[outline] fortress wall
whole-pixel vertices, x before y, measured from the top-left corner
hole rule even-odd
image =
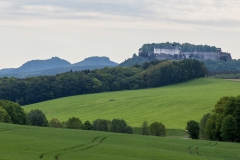
[[[169,55],[165,54],[156,54],[156,59],[159,60],[165,60],[169,58]]]
[[[203,57],[204,59],[217,60],[220,58],[219,55],[219,53],[217,52],[203,52],[202,55],[203,53]]]
[[[206,59],[214,60],[218,60],[219,58],[219,53],[217,52],[182,52],[181,54],[185,55],[187,59],[188,58],[191,56],[197,56],[197,58]]]

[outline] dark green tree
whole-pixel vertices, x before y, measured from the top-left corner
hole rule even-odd
[[[133,134],[133,130],[132,127],[128,126],[125,127],[125,132],[123,133],[132,134]]]
[[[199,137],[199,132],[200,130],[199,123],[193,120],[191,120],[187,122],[187,127],[186,128],[188,132],[188,133],[190,136],[190,138],[194,139],[198,139]]]
[[[202,118],[199,125],[200,129],[200,138],[205,139],[207,138],[206,131],[206,125],[208,124],[206,124],[211,114],[209,113],[207,114],[205,114]]]
[[[41,110],[35,109],[36,110],[31,110],[28,114],[28,121],[30,125],[37,126],[47,126],[48,124],[48,122],[45,115]]]
[[[141,134],[144,135],[149,135],[149,129],[148,122],[146,121],[144,121],[141,127],[142,131],[141,129]]]
[[[80,129],[82,125],[82,123],[80,119],[76,117],[72,117],[71,119],[70,117],[66,123],[67,128],[74,129]]]
[[[166,130],[164,125],[160,122],[154,122],[149,126],[150,134],[150,135],[157,136],[166,136]]]
[[[7,113],[9,115],[5,117],[5,122],[7,122],[7,123],[11,122],[15,124],[27,124],[27,115],[21,106],[17,103],[12,102],[7,100],[0,100],[0,106],[2,106],[3,110],[4,108]]]
[[[94,120],[92,124],[92,128],[93,130],[102,131],[109,131],[110,126],[111,122],[111,121],[103,119],[96,119],[98,120]]]
[[[126,122],[124,121],[126,120],[120,119],[113,119],[110,126],[110,130],[111,132],[124,133],[132,133],[132,130],[130,126],[128,126]]]
[[[124,133],[125,131],[126,126],[127,128],[127,123],[122,119],[113,119],[110,127],[110,131],[113,132]]]
[[[223,120],[221,127],[221,137],[222,137],[224,141],[235,141],[235,140],[237,136],[238,131],[236,118],[231,115],[227,115],[229,116],[226,116]]]
[[[88,121],[84,122],[84,124],[82,125],[82,129],[85,130],[92,130],[92,128],[93,128],[91,123]]]

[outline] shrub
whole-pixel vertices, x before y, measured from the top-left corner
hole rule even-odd
[[[111,122],[108,120],[102,119],[98,119],[94,121],[93,121],[92,125],[92,129],[94,130],[101,131],[109,131],[110,125]]]
[[[127,133],[132,134],[133,132],[131,127],[127,125],[128,124],[124,121],[126,120],[120,119],[113,119],[111,123],[110,130],[112,132],[123,133]]]
[[[82,129],[85,130],[92,130],[92,126],[90,122],[88,121],[87,121],[82,125]]]
[[[45,115],[41,110],[35,109],[36,110],[31,110],[28,115],[28,121],[30,125],[39,126],[47,126],[48,122]]]
[[[166,130],[164,125],[160,122],[153,122],[149,127],[150,133],[151,135],[158,136],[166,136]]]
[[[82,125],[82,123],[80,119],[76,117],[71,117],[73,118],[69,118],[69,119],[66,123],[66,127],[72,129],[80,129]]]
[[[199,137],[199,132],[200,130],[199,123],[193,120],[187,122],[187,127],[186,128],[188,132],[188,133],[190,136],[190,138],[194,139],[198,139]]]
[[[63,124],[56,118],[54,118],[50,120],[49,123],[49,127],[58,128],[63,128]]]

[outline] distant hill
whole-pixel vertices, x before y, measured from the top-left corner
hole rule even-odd
[[[7,69],[2,69],[0,70],[0,74],[4,74],[9,72],[15,69],[16,68],[5,68]]]
[[[100,69],[106,67],[113,67],[118,65],[117,63],[113,62],[107,57],[91,57],[84,59],[84,60],[77,63],[73,64],[63,59],[61,59],[57,57],[52,57],[51,59],[43,60],[35,60],[29,61],[23,64],[21,67],[17,68],[4,69],[0,70],[0,77],[14,77],[21,78],[38,76],[49,75],[53,75],[70,71],[70,70],[75,71],[79,71],[88,69],[91,70],[96,69]]]
[[[71,63],[65,60],[61,59],[57,57],[52,57],[51,59],[43,60],[32,60],[25,63],[20,67],[9,72],[7,73],[13,73],[30,72],[39,71],[43,70],[56,68],[70,66],[71,64]]]
[[[144,63],[150,61],[148,59],[140,56],[136,56],[135,53],[132,58],[129,58],[123,62],[118,65],[121,67],[132,66],[138,64],[140,65]]]
[[[113,66],[117,66],[118,64],[112,61],[109,61],[111,60],[107,57],[88,57],[90,58],[85,58],[84,60],[77,63],[71,64],[74,66],[92,66],[93,64],[96,65]]]

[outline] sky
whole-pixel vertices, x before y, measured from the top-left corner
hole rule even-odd
[[[152,43],[173,42],[199,44],[220,47],[223,51],[231,53],[233,59],[240,59],[240,1],[238,0],[128,0],[25,0],[0,0],[0,69],[7,68],[15,68],[19,67],[24,63],[30,60],[41,59],[48,59],[52,57],[59,57],[73,63],[81,61],[85,58],[92,56],[107,56],[113,61],[119,63],[123,62],[126,58],[131,58],[134,53],[138,53],[138,49],[145,43]]]

